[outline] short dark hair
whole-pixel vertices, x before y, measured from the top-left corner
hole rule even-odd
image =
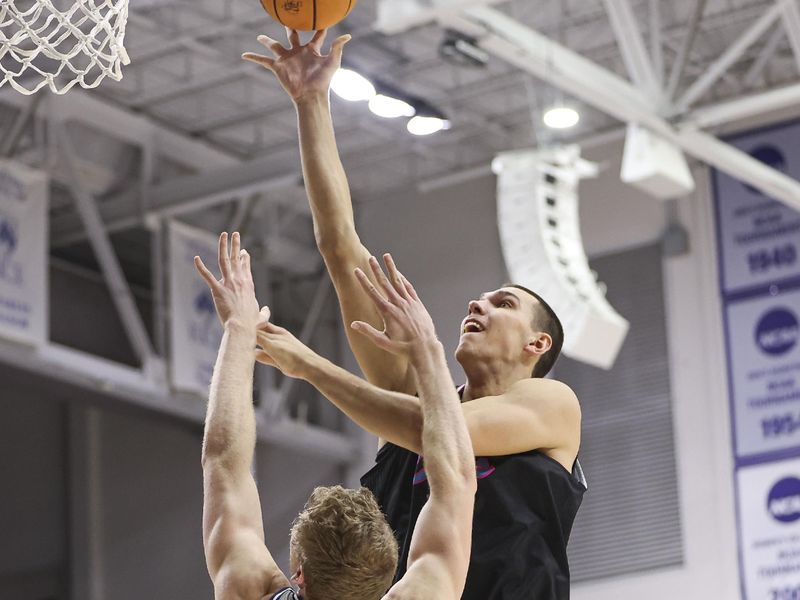
[[[538,294],[520,284],[506,284],[502,287],[510,287],[519,289],[531,295],[538,301],[540,308],[534,311],[533,327],[547,333],[551,336],[552,342],[551,348],[539,358],[532,372],[532,377],[537,378],[545,377],[551,370],[559,356],[563,345],[564,336],[563,327],[557,315],[550,305]]]

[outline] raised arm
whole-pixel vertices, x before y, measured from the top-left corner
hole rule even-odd
[[[352,275],[354,269],[359,268],[368,273],[369,252],[363,246],[356,231],[349,186],[337,149],[330,109],[329,90],[331,79],[341,63],[342,48],[351,37],[342,35],[332,43],[330,55],[321,54],[325,31],[317,32],[308,44],[301,45],[297,32],[289,30],[291,48],[287,49],[278,42],[262,35],[258,41],[273,52],[274,58],[248,53],[242,56],[267,68],[274,73],[293,101],[297,111],[301,158],[305,185],[311,208],[317,243],[335,286],[345,324],[360,320],[381,327],[380,315]],[[415,393],[407,359],[387,352],[347,328],[348,339],[357,361],[368,380],[385,389]]]
[[[233,233],[230,256],[227,248],[228,236],[224,233],[220,236],[219,263],[222,279],[218,281],[196,256],[195,265],[211,290],[224,332],[210,388],[202,454],[204,485],[203,540],[208,570],[213,583],[217,600],[257,600],[290,584],[265,547],[261,508],[257,488],[251,473],[251,468],[256,439],[256,428],[252,400],[255,335],[257,325],[268,315],[260,315],[254,292],[249,255],[240,248],[239,233]]]
[[[422,449],[430,490],[430,495],[417,520],[411,542],[406,573],[387,595],[387,599],[407,600],[416,599],[459,599],[463,591],[470,559],[474,497],[477,487],[474,458],[467,428],[447,365],[443,349],[438,340],[430,340],[415,347],[411,355],[411,362],[417,382],[423,418],[422,435]]]

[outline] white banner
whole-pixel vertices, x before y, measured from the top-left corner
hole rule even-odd
[[[17,341],[37,345],[45,343],[48,337],[48,214],[49,182],[45,174],[8,161],[0,161],[0,336]]]
[[[792,600],[800,598],[800,458],[738,469],[737,476],[740,522],[740,544],[746,600]]]
[[[780,202],[764,195],[758,190],[718,170],[715,174],[716,204],[718,216],[720,256],[720,271],[723,293],[727,294],[749,288],[768,285],[777,281],[800,277],[800,213]],[[800,154],[797,143],[800,132],[800,122],[742,134],[729,142],[733,145],[766,164],[795,178],[800,178]]]
[[[726,308],[729,362],[735,438],[735,457],[742,458],[800,447],[800,342],[800,288],[776,294],[745,299],[728,304]]]
[[[169,228],[169,246],[170,334],[170,360],[171,380],[174,388],[206,396],[222,335],[222,329],[215,311],[211,294],[205,282],[196,271],[193,261],[194,256],[199,256],[210,270],[217,274],[217,258],[218,238],[206,231],[172,222]]]

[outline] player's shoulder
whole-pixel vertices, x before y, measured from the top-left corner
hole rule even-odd
[[[574,391],[565,383],[554,379],[538,378],[525,378],[514,383],[506,393],[515,400],[523,402],[535,402],[540,405],[545,403],[553,409],[566,414],[572,414],[580,418],[581,411],[579,399]]]

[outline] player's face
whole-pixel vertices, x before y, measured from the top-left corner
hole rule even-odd
[[[533,338],[533,316],[537,300],[529,294],[513,287],[505,287],[494,291],[482,294],[480,298],[469,303],[467,316],[462,321],[459,345],[456,351],[456,358],[460,360],[468,355],[499,358],[511,361],[525,360],[524,348]]]

